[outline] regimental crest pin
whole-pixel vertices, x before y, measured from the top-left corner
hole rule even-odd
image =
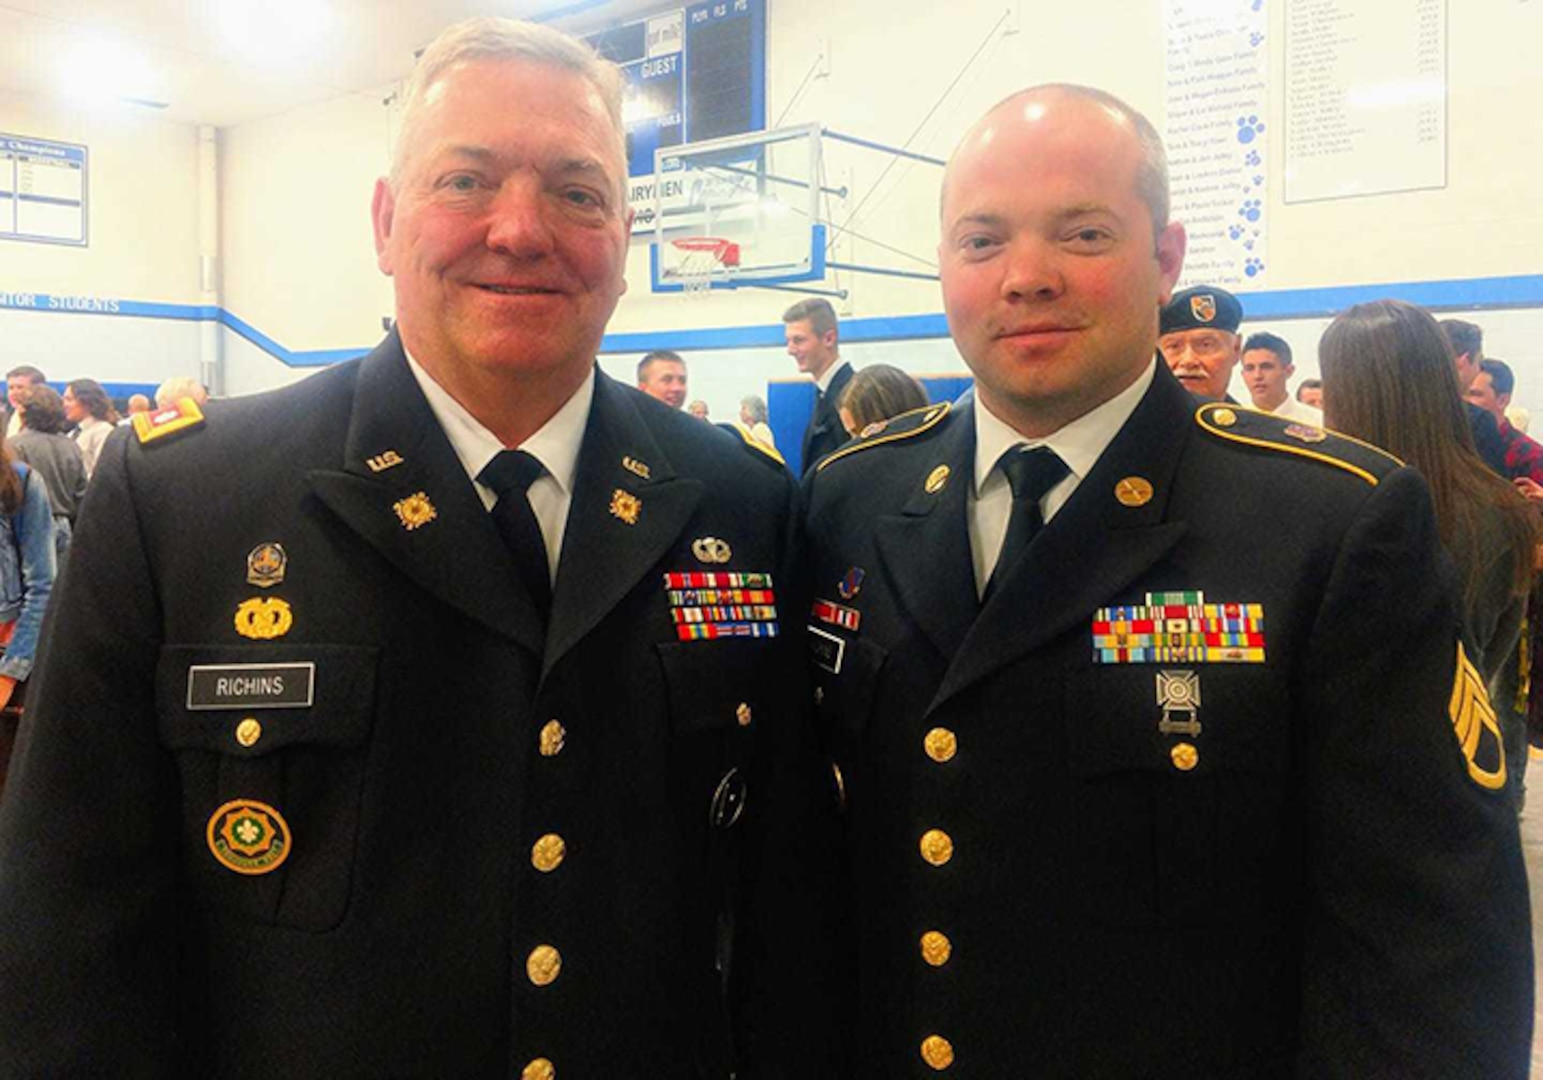
[[[861,567],[852,566],[845,574],[837,586],[837,590],[842,600],[852,600],[859,592],[865,577],[865,572]]]
[[[1158,703],[1162,710],[1162,717],[1158,726],[1161,734],[1179,734],[1195,737],[1201,734],[1202,726],[1198,719],[1198,710],[1201,703],[1201,694],[1198,674],[1192,670],[1161,670],[1156,673],[1156,691]]]
[[[388,449],[380,454],[367,458],[366,463],[368,468],[375,473],[379,473],[395,466],[403,464],[404,460],[396,450]]]
[[[1193,316],[1202,323],[1210,323],[1216,318],[1216,297],[1212,294],[1196,294],[1189,299]]]
[[[1327,434],[1321,429],[1313,426],[1293,423],[1284,429],[1283,434],[1309,444],[1324,442],[1327,438]]]
[[[289,604],[284,600],[274,597],[248,599],[239,605],[234,617],[235,630],[242,636],[254,640],[271,640],[286,635],[293,626],[293,614]]]
[[[264,542],[253,548],[247,558],[247,583],[266,589],[284,582],[287,563],[287,556],[284,549],[280,544],[272,542]]]
[[[692,552],[700,562],[711,565],[726,564],[732,559],[732,549],[728,542],[716,537],[709,536],[698,538],[692,542]]]
[[[275,808],[265,803],[249,799],[236,799],[222,805],[211,815],[206,828],[206,839],[211,853],[221,865],[236,873],[246,875],[263,875],[277,869],[287,858],[291,849],[291,835],[287,822]]]
[[[637,525],[642,507],[642,502],[638,497],[620,489],[614,489],[609,508],[611,515],[628,525]]]
[[[394,503],[392,507],[403,527],[409,531],[413,531],[437,519],[437,511],[425,492],[419,491]]]

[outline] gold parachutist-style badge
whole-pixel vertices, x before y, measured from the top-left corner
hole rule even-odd
[[[394,503],[393,509],[405,529],[412,531],[417,529],[437,518],[437,511],[425,493],[420,491]]]
[[[256,640],[269,640],[286,635],[293,625],[293,615],[289,604],[280,598],[250,598],[239,605],[234,617],[235,630],[244,637]]]
[[[695,539],[692,544],[692,552],[700,562],[711,565],[716,564],[726,564],[732,559],[732,549],[728,542],[719,538],[709,536]]]
[[[210,851],[221,865],[239,874],[253,876],[269,873],[278,868],[288,857],[292,845],[289,827],[283,816],[273,807],[257,800],[235,799],[222,805],[211,815],[206,828],[206,839]]]

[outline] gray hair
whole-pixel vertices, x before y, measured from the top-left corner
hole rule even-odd
[[[768,423],[768,410],[766,402],[759,396],[749,395],[742,398],[740,402],[741,409],[749,416],[751,423]]]
[[[1046,83],[1020,90],[999,101],[985,115],[989,116],[1005,105],[1025,96],[1052,93],[1093,102],[1118,115],[1131,125],[1137,138],[1142,158],[1136,178],[1136,194],[1148,208],[1152,223],[1154,240],[1169,223],[1171,208],[1168,163],[1161,135],[1146,116],[1115,95],[1096,88],[1070,83]],[[944,194],[947,187],[945,173]]]
[[[401,123],[393,153],[390,180],[395,189],[405,168],[406,150],[419,119],[428,90],[455,65],[479,61],[522,61],[545,64],[584,76],[597,90],[618,137],[618,154],[623,167],[619,183],[625,187],[627,155],[622,113],[624,79],[618,66],[600,56],[590,45],[550,27],[507,18],[486,17],[467,20],[448,27],[424,50],[404,90]],[[510,102],[511,107],[518,110],[519,102]]]

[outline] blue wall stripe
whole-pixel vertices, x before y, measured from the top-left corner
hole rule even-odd
[[[1543,307],[1543,275],[1516,276],[1265,291],[1239,293],[1249,321],[1328,317],[1356,303],[1392,297],[1435,310],[1493,310]],[[359,356],[372,350],[373,345],[329,350],[290,350],[227,310],[213,306],[112,300],[113,311],[86,310],[80,303],[97,299],[12,291],[0,293],[0,312],[17,311],[217,322],[290,367],[320,367]],[[713,350],[782,347],[785,339],[781,322],[768,325],[617,333],[605,335],[600,352],[608,354],[640,353],[656,348],[683,350]],[[937,313],[852,319],[842,322],[841,337],[847,343],[939,339],[949,336],[945,316]],[[17,297],[28,297],[28,304],[14,302]]]

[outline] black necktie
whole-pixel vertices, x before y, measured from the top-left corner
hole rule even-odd
[[[545,622],[549,614],[551,603],[550,571],[544,538],[526,494],[530,484],[542,474],[544,469],[540,461],[530,454],[520,450],[503,450],[492,459],[477,478],[498,496],[491,516],[513,558],[517,571]]]
[[[1005,538],[984,595],[988,598],[1021,558],[1044,523],[1040,503],[1047,492],[1069,473],[1069,467],[1048,446],[1026,450],[1020,447],[1012,447],[996,463],[1006,476],[1013,492],[1013,505]]]

